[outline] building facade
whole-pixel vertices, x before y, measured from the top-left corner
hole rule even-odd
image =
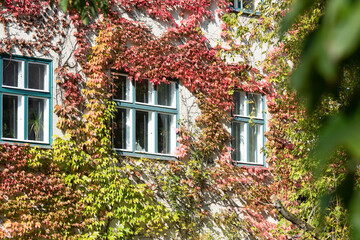
[[[253,165],[257,171],[267,171],[264,151],[268,118],[266,100],[270,85],[258,75],[254,77],[255,67],[254,63],[264,57],[260,51],[254,54],[254,62],[246,62],[241,56],[232,61],[222,57],[218,50],[232,48],[226,40],[223,17],[230,12],[244,12],[239,21],[256,18],[255,1],[236,1],[230,4],[226,1],[156,1],[147,3],[140,1],[121,1],[111,6],[110,13],[99,17],[88,25],[84,25],[79,16],[51,7],[46,1],[23,6],[18,1],[1,5],[4,19],[1,32],[0,85],[0,140],[3,152],[13,148],[40,150],[30,154],[36,161],[54,161],[60,174],[48,176],[64,181],[68,191],[82,191],[77,202],[86,210],[77,220],[67,216],[61,221],[69,222],[69,229],[53,226],[46,232],[45,219],[36,215],[40,226],[31,224],[26,231],[17,229],[23,224],[23,215],[9,214],[3,199],[1,212],[4,211],[1,236],[7,237],[24,235],[35,236],[76,236],[104,239],[111,236],[118,239],[128,238],[191,239],[237,239],[250,237],[254,232],[243,229],[234,233],[232,228],[223,227],[227,219],[232,218],[234,223],[247,225],[242,219],[245,213],[240,210],[247,202],[238,197],[247,187],[242,185],[231,195],[223,180],[226,174],[213,171],[231,165],[236,171]],[[123,192],[118,192],[122,185],[137,193],[129,197]],[[20,201],[17,196],[7,193],[8,199]],[[89,220],[89,225],[77,223],[80,218]],[[141,205],[132,205],[139,193]],[[45,205],[43,213],[51,215],[52,210]],[[36,175],[31,167],[28,177],[32,180]],[[134,223],[124,217],[125,213],[139,222]],[[144,208],[149,205],[151,210],[148,216]],[[159,205],[159,216],[152,217]],[[113,161],[120,163],[116,172]],[[111,184],[118,187],[111,192]],[[25,214],[33,216],[28,208]],[[55,196],[48,196],[55,201]]]

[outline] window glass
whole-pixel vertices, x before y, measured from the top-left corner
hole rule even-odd
[[[45,90],[45,84],[47,73],[47,65],[36,63],[29,62],[28,65],[28,72],[29,70],[28,77],[28,88],[34,89]]]
[[[262,118],[262,106],[261,95],[257,94],[253,94],[249,93],[248,96],[249,111],[249,115],[252,116],[259,118]]]
[[[245,115],[245,93],[243,92],[234,92],[234,102],[235,100],[234,113],[236,115]]]
[[[32,98],[28,98],[28,117],[27,121],[28,125],[28,138],[29,140],[40,141],[44,141],[44,111],[45,101],[44,99]]]
[[[242,0],[243,4],[243,9],[248,10],[249,10],[253,11],[254,9],[254,0]]]
[[[17,137],[17,125],[18,111],[17,113],[18,105],[18,96],[3,95],[3,103],[2,110],[3,108],[2,117],[2,137],[7,138],[12,138],[16,139]]]
[[[262,146],[262,126],[257,124],[250,124],[249,129],[249,162],[258,162],[260,159],[260,149]]]
[[[236,161],[246,161],[246,150],[245,146],[246,140],[245,127],[246,124],[244,123],[234,122],[233,125],[233,150],[234,148],[233,155],[233,159]]]
[[[172,116],[168,114],[158,114],[158,153],[163,153],[167,154],[170,153],[170,149],[171,141],[170,143],[171,135],[171,128]]]
[[[126,76],[120,75],[118,75],[114,77],[114,83],[116,87],[115,90],[114,98],[116,99],[123,100],[129,100],[129,81],[128,81]]]
[[[140,111],[136,111],[136,141],[135,145],[136,151],[140,151],[147,152],[148,150],[148,126],[149,116],[148,112]]]
[[[169,83],[170,84],[163,83],[157,86],[157,94],[158,104],[161,105],[168,106],[172,106],[173,104],[173,84]]]
[[[143,80],[141,83],[137,83],[136,86],[136,102],[149,103],[149,82],[147,80]]]
[[[130,140],[129,142],[130,134],[129,127],[127,123],[129,122],[129,110],[125,109],[118,108],[115,114],[114,123],[114,146],[115,148],[124,149],[129,149],[130,147]]]
[[[6,86],[20,87],[20,83],[22,80],[22,65],[23,65],[21,61],[15,61],[13,60],[11,61],[7,59],[3,59],[3,85]]]

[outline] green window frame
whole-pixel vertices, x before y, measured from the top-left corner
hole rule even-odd
[[[248,93],[240,91],[236,91],[234,94],[234,99],[235,105],[233,111],[233,120],[231,125],[232,145],[232,157],[234,164],[247,165],[256,165],[265,166],[265,157],[262,149],[264,148],[265,138],[264,131],[265,133],[265,96],[257,93]]]
[[[179,99],[178,82],[171,80],[169,84],[163,83],[156,85],[147,80],[137,82],[130,80],[126,74],[112,73],[114,77],[114,84],[116,88],[113,100],[116,104],[117,111],[113,120],[113,148],[121,155],[136,157],[142,157],[166,159],[174,159],[174,152],[176,145],[176,130],[178,119]]]
[[[17,143],[29,143],[32,145],[52,145],[52,75],[53,69],[51,60],[42,59],[11,55],[0,55],[0,142]]]

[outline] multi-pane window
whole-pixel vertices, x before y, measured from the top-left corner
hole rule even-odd
[[[114,148],[126,154],[138,154],[143,153],[147,154],[168,155],[172,155],[176,145],[176,133],[175,131],[178,111],[177,108],[177,82],[163,83],[159,85],[155,85],[146,80],[139,82],[133,82],[124,74],[114,74],[114,81],[116,86],[114,98],[113,98],[117,105],[117,111],[113,123],[114,138],[113,139]]]
[[[237,9],[242,10],[246,12],[253,12],[255,10],[256,6],[260,0],[234,0],[234,8]]]
[[[233,136],[232,146],[233,150],[232,157],[235,162],[241,163],[264,164],[264,156],[261,150],[264,146],[264,130],[265,124],[264,101],[264,97],[260,94],[240,92],[235,92],[234,97],[235,105],[233,113],[234,117],[232,124],[232,138]]]
[[[0,57],[1,78],[0,97],[0,108],[1,116],[0,121],[1,137],[1,141],[29,142],[44,144],[50,144],[50,131],[51,115],[50,117],[51,95],[50,87],[51,79],[51,62],[49,61],[27,58],[13,57]]]

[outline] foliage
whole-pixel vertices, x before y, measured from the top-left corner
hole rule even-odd
[[[263,197],[269,202],[270,196],[280,199],[286,208],[308,223],[315,227],[315,231],[306,231],[297,226],[292,225],[285,219],[279,221],[276,232],[272,232],[274,238],[283,239],[294,237],[302,239],[314,238],[321,239],[335,238],[346,239],[350,237],[350,229],[349,216],[345,210],[347,206],[335,195],[329,193],[334,193],[344,188],[347,183],[349,187],[355,185],[348,178],[347,169],[347,163],[351,157],[343,148],[331,151],[333,145],[328,145],[331,138],[335,142],[339,140],[339,136],[324,135],[322,140],[321,128],[328,118],[347,106],[354,87],[357,81],[348,80],[344,83],[331,86],[342,93],[337,97],[331,97],[327,94],[321,95],[324,91],[332,92],[321,83],[325,83],[315,71],[325,71],[324,60],[327,56],[323,53],[325,45],[321,42],[313,42],[314,37],[308,34],[314,31],[318,32],[327,17],[323,15],[324,9],[324,1],[306,1],[312,7],[305,7],[305,1],[296,1],[295,10],[286,17],[293,19],[295,12],[303,13],[293,22],[285,19],[286,33],[280,24],[293,1],[283,1],[279,3],[264,2],[259,11],[264,13],[256,19],[251,19],[247,27],[243,27],[235,14],[231,14],[224,19],[227,24],[225,34],[230,41],[230,54],[238,53],[250,57],[254,44],[264,49],[270,45],[270,50],[266,59],[258,64],[266,76],[274,85],[275,93],[267,98],[268,102],[268,109],[272,116],[267,134],[268,141],[266,149],[269,167],[274,179],[269,186],[271,195]],[[310,104],[315,101],[319,104],[313,105],[313,111],[305,114],[305,108],[303,102],[291,88],[289,84],[293,69],[296,69],[293,76],[293,80],[298,88],[300,94],[311,95]],[[319,164],[310,153],[320,136],[319,144],[328,147],[324,152],[328,153],[328,164]],[[348,67],[346,74],[356,75],[355,61],[352,69]],[[338,133],[344,133],[345,129],[338,124],[336,128]],[[283,31],[282,40],[275,37],[279,30]],[[319,165],[322,167],[321,176],[316,177]],[[328,201],[324,208],[320,208],[320,202]],[[259,238],[264,238],[265,232],[258,232]],[[272,205],[266,206],[266,200],[263,204],[270,212]],[[259,208],[250,204],[250,208],[255,211]],[[347,137],[347,142],[356,143]],[[300,57],[303,48],[305,53]],[[310,74],[311,69],[317,69]],[[324,218],[323,212],[328,213]],[[267,228],[267,233],[272,230]]]
[[[89,0],[59,0],[58,3],[64,12],[66,12],[69,10],[75,11],[80,15],[82,20],[85,25],[88,25],[91,17],[96,17],[100,9],[103,13],[109,12],[108,11],[109,5],[109,1],[103,0],[87,1]],[[51,1],[52,5],[54,0],[53,0]]]
[[[82,229],[84,226],[81,219],[81,211],[82,205],[78,203],[80,196],[79,192],[73,190],[64,184],[59,173],[59,169],[51,161],[46,150],[32,149],[28,147],[12,146],[6,144],[0,146],[0,163],[2,167],[0,178],[1,183],[0,194],[0,203],[2,227],[0,233],[0,238],[31,239],[49,239],[67,237],[77,237],[76,229]]]
[[[1,201],[0,211],[6,223],[16,223],[1,228],[0,235],[22,238],[20,234],[28,234],[25,238],[47,237],[52,238],[119,239],[140,237],[186,239],[241,239],[249,237],[260,239],[285,239],[295,236],[305,239],[316,235],[320,238],[347,238],[349,233],[346,212],[342,203],[337,198],[329,204],[330,214],[321,222],[319,203],[322,194],[335,189],[345,177],[345,161],[348,156],[341,150],[332,156],[332,164],[325,169],[321,178],[316,179],[312,172],[317,165],[308,154],[318,137],[319,127],[327,116],[337,111],[339,103],[324,97],[319,111],[308,117],[295,93],[287,85],[293,66],[298,64],[300,51],[307,33],[316,28],[322,12],[322,7],[313,7],[288,30],[281,42],[276,41],[276,31],[291,2],[283,1],[278,5],[265,0],[260,16],[242,18],[241,13],[228,12],[227,1],[217,1],[218,13],[212,11],[213,1],[170,0],[166,1],[119,0],[110,2],[94,1],[84,9],[80,5],[83,1],[72,1],[68,7],[70,15],[63,14],[55,3],[52,8],[35,0],[23,7],[21,1],[3,2],[1,21],[7,26],[15,24],[27,32],[34,32],[33,40],[18,40],[5,28],[6,38],[0,41],[2,53],[11,53],[15,49],[26,55],[57,55],[61,65],[56,69],[57,83],[63,99],[54,109],[59,118],[56,126],[65,133],[63,137],[56,137],[51,150],[31,149],[27,147],[1,145],[1,164],[10,169],[6,160],[10,157],[23,162],[22,168],[13,168],[11,180],[21,181],[26,174],[26,185],[16,193],[1,180],[0,187],[10,193],[3,195],[20,202],[13,212],[5,197]],[[175,78],[196,97],[201,114],[193,124],[181,123],[177,131],[179,144],[177,151],[179,160],[167,162],[148,159],[133,159],[116,155],[111,146],[111,131],[109,124],[116,108],[110,100],[113,93],[113,81],[110,71],[124,71],[136,82],[146,79],[157,85]],[[268,111],[273,115],[269,122],[267,149],[268,167],[241,167],[232,165],[230,143],[231,138],[225,126],[230,124],[234,89],[267,94]],[[278,216],[271,199],[274,194],[288,209],[317,228],[317,233],[305,232]],[[212,49],[202,29],[202,25],[220,16],[224,22],[222,36],[226,42]],[[149,27],[137,21],[138,14],[143,14],[164,25],[162,34],[154,35]],[[261,64],[253,61],[253,46],[267,47],[268,53]],[[70,57],[59,48],[68,41],[68,35],[77,41]],[[86,25],[83,21],[108,5],[106,14]],[[223,59],[234,58],[235,53],[242,56],[242,63],[228,64]],[[38,211],[31,211],[29,202],[44,207]],[[58,1],[64,10],[71,1]],[[33,23],[41,23],[46,28],[38,28]],[[47,192],[42,198],[33,194]],[[24,9],[23,14],[17,14],[18,8]],[[5,178],[9,171],[2,171]],[[24,211],[30,218],[24,219]],[[52,219],[48,224],[45,219]]]
[[[56,71],[58,85],[61,89],[63,98],[62,105],[55,105],[55,111],[59,118],[56,126],[66,134],[62,138],[56,137],[53,144],[53,149],[46,152],[35,149],[36,159],[45,158],[58,169],[58,177],[67,189],[80,195],[77,203],[71,206],[80,211],[72,216],[83,221],[82,225],[72,231],[57,229],[59,236],[64,236],[97,239],[130,238],[136,236],[148,236],[153,238],[166,235],[170,230],[175,238],[195,238],[203,236],[200,226],[212,226],[208,210],[209,204],[202,204],[211,188],[209,184],[209,167],[215,155],[224,151],[230,137],[221,122],[226,122],[230,120],[228,113],[232,106],[232,97],[229,93],[235,87],[244,89],[253,86],[263,92],[267,87],[266,82],[258,87],[254,78],[245,71],[256,71],[243,64],[226,65],[216,54],[216,50],[210,48],[200,28],[200,23],[211,17],[210,1],[203,1],[196,3],[189,1],[149,2],[145,4],[141,1],[118,1],[126,12],[132,12],[136,9],[144,10],[154,18],[172,24],[161,37],[155,37],[148,28],[138,22],[121,17],[116,9],[111,9],[104,20],[100,19],[87,26],[82,23],[82,15],[74,14],[69,16],[60,14],[55,6],[52,10],[46,5],[34,1],[34,8],[20,16],[16,13],[17,3],[2,6],[8,17],[3,19],[5,24],[9,24],[13,21],[21,27],[25,26],[26,31],[31,31],[34,27],[32,23],[38,21],[49,27],[44,31],[35,29],[39,33],[33,41],[18,40],[10,33],[2,43],[5,53],[16,49],[22,51],[24,55],[43,54],[63,54],[57,47],[66,42],[66,34],[73,34],[77,42],[74,54],[77,63],[63,62]],[[149,171],[149,166],[155,166],[156,161],[146,160],[143,166],[141,162],[119,157],[111,149],[111,136],[108,124],[113,115],[114,107],[111,101],[112,89],[112,80],[107,73],[112,70],[126,71],[136,81],[146,78],[155,84],[176,78],[198,98],[198,104],[202,110],[202,114],[197,123],[198,135],[194,136],[194,145],[188,147],[189,164],[179,163],[166,167],[161,167],[162,171],[156,172]],[[175,6],[186,14],[178,26],[171,14]],[[91,49],[89,37],[93,34],[97,35],[96,45]],[[73,73],[80,65],[87,78],[86,82],[82,73]],[[16,222],[16,216],[8,215],[6,219]],[[149,178],[158,183],[157,188],[153,188]],[[46,31],[52,34],[50,38],[44,38]],[[75,26],[77,32],[70,32],[71,26]],[[226,7],[226,2],[219,2],[219,6]],[[41,12],[34,17],[30,15],[35,11]],[[3,207],[1,211],[9,212],[8,208]],[[56,18],[50,16],[59,16],[58,21],[51,21]],[[70,220],[63,219],[65,223],[72,224]],[[58,40],[55,36],[61,36]]]
[[[357,188],[357,167],[359,163],[358,132],[359,102],[356,96],[359,86],[359,78],[358,74],[359,64],[359,40],[360,36],[358,19],[360,8],[359,1],[340,1],[332,0],[321,2],[325,9],[325,13],[322,17],[317,29],[312,31],[310,36],[306,40],[301,56],[301,63],[293,75],[292,80],[293,85],[306,102],[309,110],[317,108],[325,96],[329,95],[341,105],[340,110],[325,121],[320,133],[320,138],[314,151],[314,155],[319,161],[319,169],[323,170],[333,163],[331,154],[342,146],[348,153],[348,157],[344,159],[347,171],[342,183],[338,185],[336,189],[331,189],[332,197],[340,196],[349,212],[349,217],[353,232],[352,237],[356,240],[360,235],[360,230],[357,219],[360,213],[356,207],[359,199],[359,194]],[[311,1],[295,1],[293,9],[284,21],[283,28],[288,28],[302,13],[315,4]],[[323,207],[329,207],[326,203]]]

